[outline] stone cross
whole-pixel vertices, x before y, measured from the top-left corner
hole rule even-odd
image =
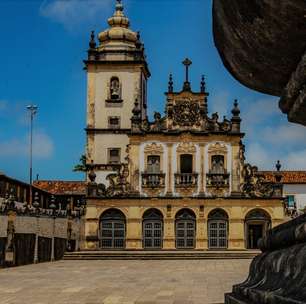
[[[186,72],[186,80],[185,80],[183,89],[186,90],[190,90],[191,88],[190,89],[189,76],[189,67],[192,63],[193,62],[189,59],[187,58],[182,62],[183,64],[184,66],[185,64]]]

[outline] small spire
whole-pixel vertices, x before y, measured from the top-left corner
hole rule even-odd
[[[184,91],[191,91],[191,88],[189,80],[189,68],[192,63],[193,62],[189,59],[187,58],[182,62],[185,67],[186,71],[185,74],[186,72],[186,77],[183,88]]]
[[[206,89],[206,86],[205,77],[206,76],[202,75],[201,80],[201,93],[205,93]]]
[[[281,166],[280,160],[277,160],[277,162],[275,166],[277,171],[279,172],[280,171],[282,164]]]
[[[239,117],[240,113],[240,110],[238,105],[238,101],[236,98],[234,101],[234,108],[232,110],[233,117],[237,117],[235,118]]]
[[[94,31],[91,31],[91,33],[89,45],[90,49],[95,49],[96,47],[95,35]]]
[[[173,78],[171,73],[170,72],[168,86],[168,91],[169,93],[173,93]]]
[[[122,4],[121,0],[116,0],[117,2],[115,8],[116,8],[116,12],[123,12],[124,8],[123,4]]]

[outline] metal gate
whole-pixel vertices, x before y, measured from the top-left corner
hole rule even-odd
[[[121,220],[102,220],[101,223],[101,234],[100,247],[107,249],[121,249],[125,247],[125,222]]]
[[[176,248],[180,249],[187,248],[194,248],[195,246],[195,221],[189,220],[177,220],[176,225]]]
[[[227,221],[220,220],[218,221],[209,221],[209,227],[208,225],[209,235],[209,248],[214,249],[223,249],[227,248],[228,243],[227,236]]]
[[[144,248],[149,249],[157,249],[162,248],[162,234],[163,236],[162,221],[160,220],[144,220],[143,225],[143,244]]]

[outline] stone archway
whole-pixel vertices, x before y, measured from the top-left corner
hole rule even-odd
[[[226,249],[228,246],[228,214],[222,209],[217,208],[211,211],[208,216],[208,244],[210,249]]]
[[[107,249],[124,249],[125,247],[126,223],[126,219],[124,214],[120,210],[112,208],[103,212],[100,217],[100,233],[99,237],[100,241],[100,248]]]
[[[161,249],[163,245],[163,215],[158,209],[152,208],[146,211],[143,215],[143,248],[146,249]]]
[[[196,216],[192,210],[185,208],[178,211],[175,218],[176,240],[176,248],[179,249],[191,249],[195,248],[196,226]]]
[[[263,237],[271,226],[271,218],[269,214],[264,210],[260,209],[253,209],[246,215],[245,220],[246,245],[247,250],[248,249],[258,249],[258,243],[259,239]]]

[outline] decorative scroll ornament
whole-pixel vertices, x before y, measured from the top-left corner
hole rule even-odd
[[[144,149],[144,152],[148,154],[162,154],[163,152],[163,146],[160,144],[158,144],[154,142],[153,143],[146,145]]]
[[[273,186],[271,183],[267,183],[263,175],[258,173],[258,168],[255,166],[251,166],[250,164],[246,164],[243,169],[243,174],[244,182],[242,185],[242,189],[241,189],[244,195],[248,197],[272,197],[274,192]]]
[[[196,153],[196,148],[194,144],[190,142],[184,142],[180,144],[179,144],[177,148],[177,153]]]
[[[94,197],[116,197],[126,195],[130,193],[131,187],[128,181],[129,171],[128,167],[128,163],[124,164],[121,164],[118,168],[116,173],[112,173],[107,176],[106,179],[109,183],[109,185],[107,188],[103,183],[97,184],[95,181],[96,176],[92,168],[91,172],[89,176],[90,180],[88,184],[88,195]]]
[[[195,125],[200,127],[201,123],[200,106],[198,102],[186,100],[182,100],[180,101],[176,101],[176,103],[173,107],[173,126],[178,125],[184,127],[193,126]]]

